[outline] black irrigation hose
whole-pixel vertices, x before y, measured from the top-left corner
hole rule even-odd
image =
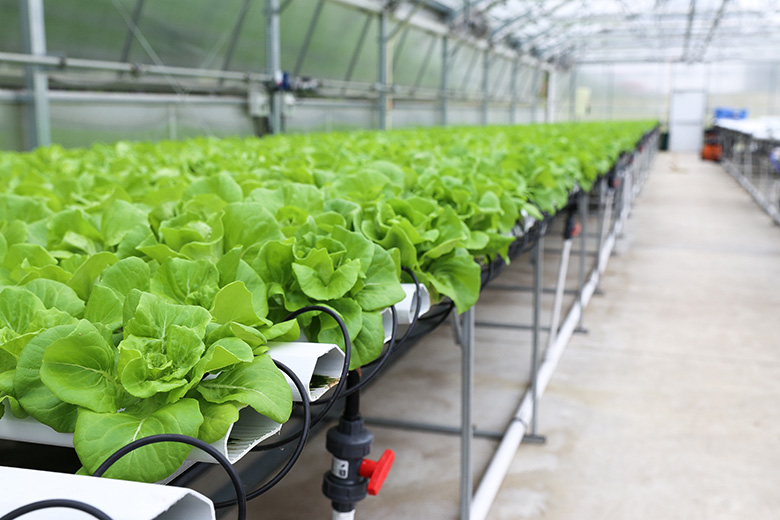
[[[311,426],[310,405],[307,388],[292,370],[281,362],[275,361],[278,368],[288,376],[292,380],[301,396],[301,401],[303,408],[303,419],[304,423],[301,430],[301,437],[291,457],[275,476],[262,486],[246,495],[247,500],[255,499],[271,489],[277,484],[287,475],[298,460],[303,450],[309,435]],[[236,505],[236,499],[226,501],[213,504],[216,509],[230,507]]]
[[[167,442],[176,442],[190,445],[198,448],[212,456],[227,472],[236,490],[239,520],[246,520],[247,498],[241,479],[235,469],[225,456],[211,445],[199,439],[179,434],[158,434],[138,439],[122,447],[106,459],[92,475],[96,477],[101,477],[115,463],[127,454],[141,447],[156,443]]]
[[[339,381],[335,387],[333,398],[323,402],[324,406],[320,411],[312,420],[310,426],[313,427],[319,423],[325,417],[336,402],[336,396],[339,396],[343,390],[347,380],[351,358],[351,341],[346,326],[338,313],[327,307],[319,305],[312,305],[300,309],[292,313],[283,322],[296,318],[303,313],[317,311],[325,312],[335,319],[339,326],[343,335],[345,342],[345,359]],[[301,437],[303,430],[299,430],[285,438],[270,444],[257,446],[253,451],[268,451],[285,445]]]
[[[112,518],[102,511],[86,503],[74,500],[66,499],[47,499],[22,506],[0,517],[0,520],[12,520],[20,517],[28,513],[50,508],[65,508],[77,510],[84,512],[100,520],[112,520]]]
[[[337,399],[351,395],[358,391],[374,379],[381,371],[388,361],[392,353],[398,350],[408,338],[411,332],[416,326],[421,310],[422,305],[421,290],[421,285],[416,275],[409,268],[401,268],[410,275],[415,285],[416,292],[415,311],[409,327],[401,339],[397,340],[397,330],[398,326],[397,311],[394,305],[390,307],[392,319],[392,330],[390,342],[384,353],[380,357],[361,368],[373,368],[372,372],[357,383],[341,393],[335,393],[330,399],[315,403],[313,405],[325,405]]]
[[[392,332],[391,339],[388,346],[382,356],[373,362],[363,367],[373,367],[371,374],[363,378],[340,394],[334,394],[331,400],[351,395],[357,392],[370,381],[373,380],[382,369],[390,357],[390,354],[396,350],[396,339],[398,322],[397,317],[397,312],[395,306],[390,306],[392,318]]]

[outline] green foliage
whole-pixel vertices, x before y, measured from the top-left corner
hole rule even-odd
[[[0,153],[0,398],[18,418],[28,415],[58,431],[74,433],[74,444],[88,474],[110,454],[133,439],[156,433],[184,433],[212,442],[224,435],[246,405],[278,422],[286,422],[291,410],[291,389],[268,355],[267,341],[296,340],[302,331],[310,340],[345,345],[338,326],[329,315],[304,314],[294,321],[283,321],[290,312],[315,303],[332,308],[343,318],[352,342],[352,369],[371,362],[380,354],[384,338],[381,311],[401,300],[400,267],[412,269],[436,300],[450,298],[461,313],[477,302],[480,286],[480,263],[507,253],[517,221],[558,211],[576,186],[586,189],[652,126],[652,122],[633,122],[411,130],[398,132],[284,136],[261,139],[196,139],[183,142],[121,143],[69,150],[54,146],[27,153]],[[175,471],[190,449],[166,443],[148,446],[123,459],[109,475],[153,482]]]

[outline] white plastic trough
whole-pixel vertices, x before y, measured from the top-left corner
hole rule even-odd
[[[416,309],[417,301],[417,290],[415,284],[400,284],[406,295],[402,301],[395,305],[398,325],[407,325],[412,323]],[[420,284],[420,312],[418,318],[424,315],[430,310],[431,304],[430,295],[427,289],[424,285]],[[383,326],[385,335],[384,339],[386,343],[392,339],[392,313],[389,307],[382,312]]]
[[[339,379],[344,361],[344,353],[336,344],[293,342],[290,343],[271,343],[269,353],[272,359],[285,364],[296,374],[308,391],[309,400],[316,401]],[[280,431],[282,425],[258,413],[250,407],[246,407],[240,411],[238,421],[232,425],[226,436],[212,444],[222,454],[232,463],[238,461],[257,445]],[[66,447],[73,447],[73,434],[58,432],[30,417],[23,419],[14,418],[7,404],[5,413],[0,420],[0,439],[11,440]],[[216,463],[213,457],[194,447],[187,460],[194,462],[203,462]],[[292,390],[294,400],[300,401],[301,397],[291,380],[285,376]],[[312,386],[312,379],[316,376],[322,376],[324,383]]]
[[[16,468],[0,467],[0,516],[26,505],[43,500],[56,499],[67,499],[83,502],[101,510],[114,520],[215,520],[213,503],[198,492],[185,488],[127,481]],[[23,517],[32,520],[83,520],[90,516],[83,512],[64,508],[51,508],[30,513]]]

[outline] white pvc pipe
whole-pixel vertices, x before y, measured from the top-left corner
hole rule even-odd
[[[470,520],[485,520],[526,432],[533,410],[531,393],[526,391],[511,423],[505,432],[501,442],[485,473],[473,498],[470,513]],[[588,281],[583,288],[582,293],[569,312],[553,344],[547,351],[543,362],[539,368],[537,379],[537,399],[542,395],[553,374],[569,340],[577,326],[579,318],[595,292],[599,279],[614,246],[619,222],[603,244],[598,268],[593,270]]]

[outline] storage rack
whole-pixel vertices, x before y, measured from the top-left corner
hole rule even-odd
[[[723,154],[722,163],[726,169],[752,197],[759,206],[773,219],[775,223],[780,224],[780,165],[774,164],[770,158],[771,153],[776,153],[780,158],[780,141],[774,138],[762,136],[758,137],[753,133],[722,127],[717,127],[723,138]]]

